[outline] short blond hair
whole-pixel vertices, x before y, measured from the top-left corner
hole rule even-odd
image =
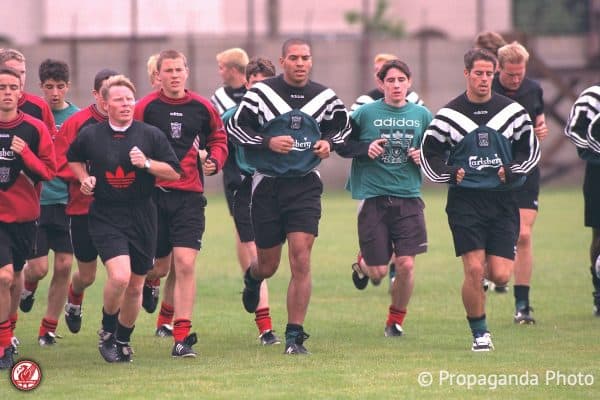
[[[117,86],[124,86],[130,89],[135,96],[136,90],[134,84],[130,80],[130,79],[123,75],[113,75],[106,79],[103,84],[101,88],[100,93],[104,101],[108,101],[108,95],[110,88]]]
[[[498,51],[498,58],[499,64],[502,68],[505,63],[518,64],[523,62],[527,63],[529,59],[529,54],[525,47],[516,41],[501,47]]]
[[[246,66],[249,62],[249,58],[245,50],[238,48],[231,48],[217,54],[216,57],[217,62],[225,64],[228,67],[232,67],[239,71],[240,73],[244,74]]]
[[[374,64],[380,63],[381,62],[385,62],[393,60],[399,59],[399,57],[393,54],[389,53],[378,53],[374,58]]]
[[[1,49],[0,52],[0,64],[4,64],[6,62],[11,60],[15,60],[19,62],[25,62],[26,60],[25,56],[19,51],[18,50],[9,48],[10,49]]]
[[[158,73],[157,64],[159,53],[157,53],[150,56],[147,61],[147,72],[151,85],[155,79],[155,75]]]

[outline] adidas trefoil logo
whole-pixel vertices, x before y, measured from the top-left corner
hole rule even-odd
[[[106,172],[105,175],[107,182],[112,186],[118,189],[125,189],[129,187],[134,181],[136,176],[134,170],[126,174],[121,166],[118,166],[114,174],[109,171]]]

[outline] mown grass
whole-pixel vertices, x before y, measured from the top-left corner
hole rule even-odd
[[[305,344],[312,354],[306,357],[284,356],[282,345],[268,348],[259,346],[253,316],[244,311],[240,302],[241,276],[233,245],[233,226],[220,193],[210,195],[207,211],[207,230],[197,269],[198,293],[192,329],[199,333],[198,358],[191,360],[173,360],[170,356],[172,341],[153,337],[155,316],[141,312],[133,337],[135,361],[128,365],[108,365],[98,355],[96,331],[99,327],[104,269],[99,267],[98,281],[86,292],[83,328],[79,335],[70,334],[61,319],[58,330],[64,337],[52,349],[37,346],[37,330],[42,316],[49,278],[41,282],[34,308],[29,314],[21,313],[16,335],[22,340],[21,356],[39,361],[45,378],[32,395],[16,391],[5,377],[0,382],[0,399],[27,396],[48,399],[183,399],[284,398],[307,399],[441,399],[499,398],[508,399],[591,399],[600,397],[600,345],[597,339],[600,319],[593,317],[587,252],[591,232],[583,227],[581,189],[543,189],[539,216],[535,228],[535,265],[531,296],[538,325],[517,327],[512,321],[513,295],[489,294],[486,312],[497,350],[488,354],[473,354],[470,350],[470,336],[460,296],[462,269],[460,260],[455,258],[444,211],[445,190],[427,189],[424,196],[429,237],[429,252],[417,258],[416,286],[404,327],[407,335],[395,341],[382,336],[388,306],[387,283],[358,292],[352,285],[349,268],[356,251],[356,204],[345,192],[327,192],[323,199],[323,218],[313,254],[313,294],[304,329],[312,336]],[[289,275],[287,260],[283,260],[279,271],[270,281],[271,308],[275,329],[282,335],[286,325],[285,296]],[[577,373],[592,375],[594,385],[570,384]],[[420,387],[417,378],[423,372],[431,372],[434,381],[430,387]],[[522,384],[501,385],[501,378],[510,375],[520,377]],[[465,383],[470,375],[488,381],[469,389]],[[546,380],[546,373],[564,376],[564,381]],[[455,374],[453,381],[440,379],[445,374]]]

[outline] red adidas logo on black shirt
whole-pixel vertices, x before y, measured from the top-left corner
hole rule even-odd
[[[123,169],[120,165],[116,170],[114,174],[109,171],[106,172],[105,175],[108,183],[112,186],[119,189],[123,189],[127,188],[134,182],[135,178],[135,170],[125,174]]]

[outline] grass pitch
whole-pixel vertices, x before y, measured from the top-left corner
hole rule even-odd
[[[98,354],[96,330],[100,327],[102,286],[105,278],[103,267],[99,267],[98,280],[85,294],[83,330],[75,336],[69,333],[61,317],[57,332],[63,336],[53,348],[39,348],[36,333],[44,310],[49,277],[40,283],[33,310],[29,314],[20,313],[17,334],[21,341],[20,357],[39,361],[44,375],[42,384],[32,393],[22,393],[13,388],[4,371],[0,376],[0,399],[27,397],[49,399],[233,399],[238,398],[293,399],[468,399],[472,398],[533,399],[600,399],[600,345],[597,339],[600,319],[592,316],[592,298],[587,255],[591,232],[583,226],[581,189],[542,189],[539,214],[534,230],[535,267],[530,297],[538,323],[534,326],[516,326],[512,320],[514,300],[511,289],[508,295],[489,293],[487,304],[488,323],[497,349],[493,353],[475,354],[470,351],[471,338],[460,296],[462,269],[460,259],[454,257],[451,238],[444,211],[445,190],[429,189],[424,193],[430,252],[417,257],[415,289],[404,326],[406,335],[398,339],[384,338],[383,331],[389,300],[386,282],[359,292],[352,286],[350,265],[357,251],[356,204],[345,192],[326,192],[323,199],[323,216],[312,259],[313,294],[304,328],[312,337],[305,343],[312,355],[300,358],[283,355],[283,346],[260,347],[253,315],[244,312],[241,302],[242,277],[235,255],[232,223],[221,194],[210,194],[204,247],[197,261],[198,294],[193,323],[199,338],[197,359],[173,360],[170,355],[172,340],[153,337],[156,314],[141,313],[133,336],[134,362],[127,365],[109,365]],[[283,337],[286,322],[285,295],[290,272],[286,258],[269,284],[274,329]]]

